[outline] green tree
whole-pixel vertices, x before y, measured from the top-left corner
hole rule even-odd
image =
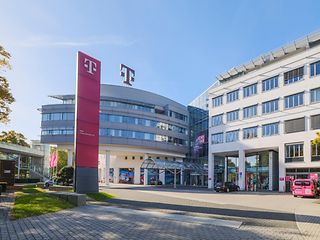
[[[57,168],[59,172],[63,167],[67,166],[67,162],[68,156],[66,151],[58,151],[58,159]]]
[[[57,175],[58,179],[57,179],[59,183],[62,183],[64,185],[68,185],[72,183],[73,182],[73,178],[74,170],[72,166],[65,166],[61,169],[60,170]]]
[[[9,83],[6,78],[7,77],[1,76],[4,71],[3,69],[11,69],[11,65],[9,64],[9,60],[11,56],[1,45],[0,47],[0,76],[0,122],[4,123],[8,123],[10,119],[9,118],[9,114],[11,111],[10,106],[15,100],[10,91],[9,84]]]
[[[312,142],[313,146],[315,144],[320,144],[320,132],[317,132],[316,134],[317,136],[316,137]]]
[[[26,143],[27,139],[22,133],[15,132],[14,130],[11,130],[7,132],[6,131],[2,131],[0,134],[0,142],[3,142],[15,144],[27,147],[31,147],[30,146],[27,142]]]

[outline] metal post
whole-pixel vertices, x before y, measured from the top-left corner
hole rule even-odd
[[[176,167],[174,170],[174,188],[176,188]]]
[[[18,179],[20,179],[20,175],[21,165],[21,156],[19,153],[18,158],[18,167],[17,165],[18,169]]]

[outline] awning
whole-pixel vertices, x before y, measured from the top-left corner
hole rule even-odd
[[[176,169],[183,170],[188,170],[193,171],[198,173],[202,173],[207,171],[207,168],[201,164],[188,162],[180,162],[171,160],[167,160],[157,159],[147,158],[149,159],[145,159],[141,166],[141,168],[148,169],[168,170]]]

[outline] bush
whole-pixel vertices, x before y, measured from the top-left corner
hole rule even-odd
[[[62,183],[64,185],[69,185],[73,183],[73,179],[74,169],[72,166],[65,166],[58,172],[57,177],[57,181],[58,183]]]

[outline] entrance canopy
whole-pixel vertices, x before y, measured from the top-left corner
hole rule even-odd
[[[187,162],[181,162],[170,160],[166,160],[147,158],[149,159],[145,159],[140,168],[149,169],[167,170],[172,169],[187,170],[194,171],[200,173],[207,171],[203,165],[195,163]]]

